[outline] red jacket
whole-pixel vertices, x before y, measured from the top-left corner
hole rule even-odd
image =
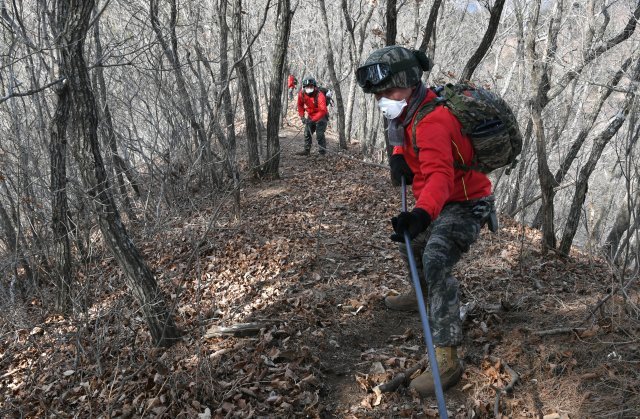
[[[288,88],[295,88],[297,82],[294,76],[293,75],[289,75],[288,78]]]
[[[317,122],[323,118],[328,114],[326,103],[326,99],[324,93],[315,88],[313,93],[310,95],[304,92],[304,89],[299,92],[297,103],[298,113],[301,118],[304,117],[305,109],[309,119],[314,122]]]
[[[481,198],[491,194],[492,184],[486,175],[477,171],[467,171],[454,168],[454,160],[464,164],[469,164],[475,155],[469,138],[461,133],[461,126],[459,122],[445,106],[439,106],[417,123],[416,132],[416,140],[419,151],[417,156],[414,150],[411,135],[412,122],[405,128],[404,145],[394,147],[393,154],[403,154],[408,165],[414,174],[412,188],[416,201],[416,206],[428,212],[432,220],[436,219],[445,204],[451,202],[456,202]],[[437,95],[429,89],[423,103],[433,100]]]

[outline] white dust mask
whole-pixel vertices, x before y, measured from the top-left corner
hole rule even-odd
[[[310,88],[306,88],[304,89],[307,94],[312,94],[314,90],[314,88],[312,87]]]
[[[390,120],[397,118],[402,112],[407,103],[404,99],[400,101],[389,99],[385,97],[381,97],[378,101],[377,104],[384,117]]]

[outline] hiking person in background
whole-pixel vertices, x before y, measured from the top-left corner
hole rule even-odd
[[[460,165],[468,165],[474,160],[474,150],[469,138],[461,133],[461,124],[445,106],[437,106],[421,120],[415,120],[418,109],[438,97],[433,90],[427,88],[421,81],[422,72],[430,70],[430,61],[424,53],[397,46],[389,46],[373,52],[362,66],[356,70],[357,81],[365,93],[374,93],[379,108],[389,123],[388,132],[389,142],[394,148],[389,162],[393,184],[399,185],[402,177],[411,185],[416,202],[412,211],[401,212],[391,220],[394,232],[390,239],[399,243],[400,252],[407,262],[407,251],[404,240],[405,231],[409,234],[431,327],[442,386],[444,391],[459,382],[464,368],[458,358],[457,348],[462,342],[462,325],[459,313],[459,285],[452,273],[453,267],[479,236],[480,230],[493,210],[492,184],[486,175],[478,171],[461,169]],[[417,311],[416,291],[412,289],[406,294],[385,297],[385,305],[392,310]],[[433,395],[435,390],[431,371],[426,371],[411,382],[410,386],[423,396]],[[415,123],[415,146],[412,135]]]
[[[296,78],[291,74],[288,77],[288,94],[289,100],[292,100],[298,82]]]
[[[328,121],[328,112],[326,104],[326,98],[323,92],[318,89],[317,83],[314,78],[307,77],[303,81],[303,89],[299,92],[297,101],[298,113],[303,124],[305,124],[304,139],[304,150],[295,154],[309,156],[312,143],[312,136],[315,131],[320,155],[325,155],[326,151],[326,142],[325,133]]]

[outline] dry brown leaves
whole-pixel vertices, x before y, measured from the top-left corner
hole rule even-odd
[[[176,314],[185,339],[166,351],[152,348],[145,327],[111,257],[86,266],[78,272],[79,285],[92,290],[85,302],[86,310],[69,319],[49,315],[39,297],[15,313],[26,313],[3,324],[0,354],[0,417],[153,417],[157,418],[288,417],[436,417],[435,400],[421,400],[402,386],[397,392],[377,394],[374,388],[412,367],[425,355],[420,323],[416,315],[388,312],[380,301],[386,294],[405,291],[405,268],[390,240],[389,218],[399,210],[399,191],[389,185],[387,172],[336,156],[300,158],[291,155],[302,146],[300,135],[294,142],[283,140],[282,180],[242,186],[240,219],[232,218],[230,202],[221,208],[202,205],[188,216],[172,218],[149,237],[139,232],[137,240]],[[538,253],[539,233],[505,218],[499,234],[486,233],[455,270],[461,284],[461,301],[476,303],[465,324],[465,340],[461,352],[467,368],[462,382],[446,394],[451,417],[492,417],[496,392],[510,381],[502,364],[488,361],[488,354],[497,357],[519,373],[523,382],[501,400],[500,414],[507,418],[570,413],[571,417],[588,417],[618,410],[638,415],[640,383],[635,366],[640,356],[637,332],[627,302],[639,303],[637,289],[628,289],[628,300],[611,299],[581,332],[540,336],[531,332],[578,325],[612,285],[610,271],[602,262],[574,251],[569,261]],[[210,326],[231,326],[238,323],[266,324],[249,336],[204,337]]]

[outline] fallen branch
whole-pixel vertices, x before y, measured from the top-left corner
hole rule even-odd
[[[510,382],[504,388],[500,389],[494,386],[490,386],[496,391],[496,397],[494,405],[494,417],[500,417],[500,399],[501,395],[510,393],[519,380],[519,376],[509,365],[505,363],[499,358],[492,356],[488,357],[492,362],[501,364],[511,377]]]
[[[561,334],[570,333],[575,332],[575,333],[587,330],[586,328],[576,327],[564,327],[560,328],[545,330],[536,331],[532,330],[528,330],[533,334],[539,336],[545,336]]]
[[[255,322],[251,323],[240,323],[227,327],[215,325],[209,328],[206,332],[204,336],[205,339],[214,337],[225,336],[245,337],[258,335],[261,329],[270,327],[274,324],[271,322]]]
[[[401,386],[406,386],[409,379],[414,373],[426,365],[426,358],[424,358],[419,361],[412,367],[397,375],[389,381],[384,383],[377,386],[373,389],[376,394],[395,391]]]

